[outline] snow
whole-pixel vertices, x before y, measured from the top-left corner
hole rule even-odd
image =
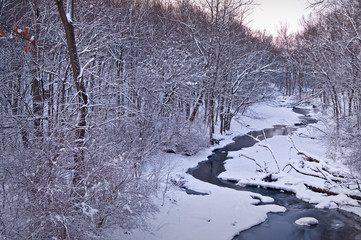
[[[72,23],[73,22],[71,16],[72,15],[68,12],[67,14],[66,12],[66,16],[68,23]]]
[[[174,154],[165,155],[165,165],[173,165],[170,175],[173,179],[181,179],[185,187],[208,195],[189,195],[179,188],[170,188],[166,194],[165,199],[161,197],[155,200],[159,206],[160,212],[149,221],[149,227],[148,231],[138,229],[126,234],[115,231],[110,239],[164,240],[173,239],[177,240],[200,239],[214,240],[231,239],[240,232],[265,221],[269,212],[284,212],[288,209],[281,206],[273,204],[274,199],[259,194],[220,187],[198,180],[186,173],[187,169],[195,167],[199,162],[207,159],[213,149],[222,147],[232,142],[233,137],[255,130],[259,130],[277,125],[293,126],[300,121],[300,115],[293,112],[289,104],[288,99],[284,98],[273,104],[256,104],[243,116],[237,116],[233,122],[230,131],[225,135],[214,136],[223,139],[219,145],[204,150],[193,156],[188,157]],[[344,181],[336,176],[339,174],[349,174],[348,168],[341,164],[327,158],[327,149],[317,134],[316,128],[322,128],[321,122],[310,126],[299,128],[289,136],[277,136],[258,142],[252,147],[229,153],[229,158],[225,163],[226,171],[218,176],[223,179],[238,181],[239,186],[244,184],[267,187],[293,192],[301,199],[314,204],[319,208],[339,208],[353,212],[361,216],[361,211],[357,201],[347,196],[356,193],[349,188],[350,182],[346,184],[334,184],[334,180]],[[326,189],[337,194],[333,196],[315,192],[306,187],[307,184],[322,189]],[[304,225],[317,224],[317,219],[309,218],[298,219],[295,224]],[[305,156],[298,154],[300,152],[319,161],[320,162],[310,162],[305,160]],[[271,174],[273,182],[266,182],[261,179]],[[261,201],[263,205],[258,205]]]
[[[96,209],[92,208],[87,204],[83,202],[81,204],[83,214],[84,214],[89,217],[93,219],[94,215],[99,211]]]
[[[350,170],[344,165],[331,159],[326,158],[328,150],[319,134],[320,133],[317,129],[321,129],[325,127],[320,122],[306,127],[299,128],[288,136],[276,136],[259,142],[252,147],[229,153],[228,156],[232,158],[227,160],[225,164],[226,171],[220,174],[219,177],[226,180],[238,181],[238,185],[246,185],[261,186],[270,188],[286,190],[295,193],[297,197],[305,201],[315,204],[317,208],[340,208],[344,210],[350,211],[361,216],[361,212],[358,202],[346,195],[359,195],[358,190],[352,190],[357,188],[357,182],[339,177],[336,175],[351,176]],[[249,130],[262,129],[262,125],[268,127],[274,125],[285,124],[292,127],[296,123],[300,122],[299,115],[294,113],[291,108],[275,106],[266,106],[260,104],[252,109],[253,116],[260,116],[256,118],[249,117]],[[306,185],[323,189],[336,194],[335,196],[328,196],[323,193],[317,193],[309,189]],[[271,174],[276,181],[272,182],[266,182],[262,179]],[[318,160],[320,162],[310,162],[305,159],[305,155]],[[233,132],[248,132],[241,128],[235,128]],[[285,104],[287,107],[287,100]]]
[[[186,85],[192,86],[197,85],[197,82],[188,81],[187,80]]]
[[[330,196],[325,199],[320,200],[316,206],[314,207],[319,208],[330,208],[330,209],[339,207],[337,206],[340,205],[350,205],[357,206],[357,204],[358,204],[356,200],[352,200],[344,194],[342,193],[339,194],[335,196]]]
[[[208,151],[203,151],[195,156],[190,157],[182,156],[176,156],[172,161],[180,163],[174,170],[172,175],[176,178],[182,177],[182,181],[185,181],[185,186],[196,191],[209,194],[207,195],[189,195],[184,192],[177,189],[173,189],[168,193],[163,206],[160,203],[160,211],[150,223],[148,231],[135,230],[129,235],[117,232],[112,239],[119,239],[156,240],[164,240],[173,239],[177,240],[206,239],[231,239],[240,232],[258,224],[266,220],[268,212],[283,212],[287,210],[284,207],[273,204],[268,204],[274,201],[272,198],[249,192],[236,191],[231,189],[219,187],[205,182],[200,181],[185,173],[188,168],[193,167],[201,160],[205,160],[209,152],[209,148]],[[257,205],[261,202],[266,205]]]
[[[23,33],[24,31],[22,29],[18,28],[16,28],[16,32],[19,34]]]
[[[312,217],[305,217],[301,218],[295,221],[295,224],[302,226],[310,226],[317,225],[319,223],[318,220]]]

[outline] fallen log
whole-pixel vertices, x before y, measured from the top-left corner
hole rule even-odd
[[[314,158],[309,156],[302,152],[298,152],[297,155],[301,155],[304,156],[304,159],[309,162],[313,162],[320,163],[320,161]]]
[[[327,194],[329,196],[335,196],[339,194],[340,193],[333,192],[328,190],[313,186],[309,185],[305,183],[304,185],[309,189],[312,191],[319,193]],[[351,194],[347,194],[345,195],[352,199],[359,201],[361,201],[361,196]]]
[[[339,194],[328,190],[327,190],[317,187],[309,185],[305,183],[304,185],[309,189],[312,191],[319,193],[327,194],[329,196],[335,196]]]

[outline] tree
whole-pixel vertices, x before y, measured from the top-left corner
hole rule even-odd
[[[147,1],[134,0],[120,1],[106,0],[50,1],[24,0],[20,1],[0,1],[0,20],[1,24],[0,58],[6,60],[0,63],[0,130],[2,135],[0,152],[1,190],[1,215],[4,219],[1,228],[7,238],[66,239],[90,239],[105,236],[109,228],[117,227],[125,231],[145,226],[147,216],[157,210],[151,198],[158,192],[161,179],[160,167],[152,162],[162,152],[174,152],[191,155],[209,143],[219,123],[221,133],[229,130],[232,119],[237,113],[242,113],[251,104],[265,98],[269,93],[274,71],[278,73],[275,49],[269,36],[251,31],[242,22],[253,1],[203,1],[198,4],[186,0],[175,3],[155,0]],[[25,37],[11,38],[11,31],[28,29],[36,38],[36,47]]]
[[[329,134],[329,139],[332,143],[334,156],[344,153],[346,148],[343,146],[353,146],[345,152],[357,152],[354,146],[351,142],[359,142],[360,90],[360,83],[359,85],[361,67],[360,62],[361,43],[360,38],[360,28],[361,24],[360,13],[360,2],[352,0],[344,0],[340,1],[328,0],[316,1],[311,5],[317,10],[316,16],[304,22],[304,31],[296,37],[289,55],[289,59],[286,64],[296,70],[297,75],[302,66],[303,70],[303,76],[307,76],[309,84],[312,79],[312,92],[309,96],[317,96],[321,101],[324,111],[330,110],[334,121],[334,126]],[[297,79],[293,80],[293,84],[297,84]],[[299,80],[298,84],[302,84]],[[351,156],[354,158],[355,154]]]
[[[76,146],[78,149],[75,155],[74,159],[77,164],[82,165],[84,160],[84,152],[82,148],[84,146],[84,142],[86,131],[86,120],[88,109],[88,98],[83,78],[83,73],[86,67],[92,62],[92,58],[81,70],[78,55],[73,22],[74,14],[74,4],[72,0],[67,1],[67,12],[65,12],[63,2],[62,0],[55,0],[61,20],[65,30],[67,45],[68,53],[72,70],[73,80],[76,88],[78,101],[79,105],[79,115],[78,122],[76,128]],[[80,180],[77,175],[74,178],[75,184],[78,184]],[[77,171],[81,171],[79,168]]]
[[[194,43],[195,49],[199,55],[203,58],[203,70],[205,77],[201,85],[202,87],[195,101],[189,120],[194,121],[196,115],[199,110],[201,103],[204,103],[204,119],[207,123],[209,127],[209,136],[211,140],[215,131],[215,125],[219,117],[220,123],[220,132],[222,133],[229,129],[232,117],[241,109],[250,103],[249,98],[245,96],[243,100],[235,102],[242,95],[241,90],[243,86],[248,93],[255,91],[259,81],[252,81],[259,77],[253,77],[266,70],[266,66],[270,66],[270,62],[264,62],[259,65],[257,61],[252,64],[253,60],[262,55],[260,49],[252,47],[252,41],[259,41],[251,35],[251,33],[243,24],[244,19],[250,9],[253,5],[253,1],[200,1],[201,8],[189,2],[185,1],[181,7],[184,9],[182,19],[184,25],[187,26],[189,34]],[[260,62],[266,59],[261,57]],[[232,109],[236,110],[232,113]]]

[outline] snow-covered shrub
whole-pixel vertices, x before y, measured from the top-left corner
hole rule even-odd
[[[163,148],[167,151],[171,150],[176,153],[187,155],[193,155],[201,149],[205,147],[209,144],[209,139],[206,133],[205,128],[200,125],[196,123],[192,123],[186,120],[178,120],[167,125],[167,135],[163,137],[162,142]]]
[[[147,174],[140,166],[145,159],[146,155],[141,157],[125,147],[111,140],[114,136],[108,129],[104,131],[99,128],[89,132],[88,141],[85,147],[85,161],[81,164],[74,164],[74,149],[71,144],[72,135],[65,134],[65,139],[49,138],[42,142],[34,142],[26,148],[11,149],[0,152],[1,160],[0,166],[2,188],[0,195],[2,200],[0,230],[2,235],[7,239],[99,239],[103,237],[106,229],[117,227],[125,231],[134,228],[145,227],[146,217],[156,211],[151,198],[156,192],[156,184],[154,172]],[[80,178],[74,182],[75,177]],[[129,154],[120,154],[126,152]],[[78,172],[77,176],[73,175]]]
[[[360,150],[361,142],[361,133],[360,129],[357,129],[357,128],[354,121],[349,121],[353,118],[350,118],[348,122],[342,124],[342,130],[339,138],[342,139],[342,146],[344,150],[343,151],[346,158],[346,163],[349,165],[352,172],[355,176],[356,177],[360,178],[361,176],[361,148]]]

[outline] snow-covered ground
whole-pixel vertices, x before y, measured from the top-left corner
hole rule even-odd
[[[251,148],[246,148],[236,152],[231,152],[228,154],[232,159],[227,160],[225,164],[226,171],[220,174],[219,178],[235,180],[239,182],[238,184],[257,185],[273,188],[287,190],[295,193],[297,197],[305,201],[315,204],[319,208],[339,208],[356,213],[361,217],[361,208],[357,201],[348,196],[360,196],[360,192],[355,178],[353,178],[347,166],[326,157],[329,149],[325,144],[327,144],[322,137],[319,130],[325,128],[324,123],[320,122],[306,127],[300,127],[288,136],[277,136],[261,141]],[[253,110],[263,116],[268,125],[270,118],[273,125],[280,124],[284,122],[291,126],[296,123],[300,122],[299,115],[292,112],[290,108],[275,108],[271,106],[259,105]],[[249,119],[252,123],[251,128],[255,125],[255,129],[261,129],[258,121]],[[263,179],[271,174],[273,182],[265,182]],[[321,191],[322,189],[323,193],[318,193],[314,191]],[[314,117],[318,118],[316,113]]]
[[[293,126],[300,121],[300,115],[293,112],[287,99],[278,98],[279,101],[272,104],[262,104],[254,105],[244,116],[240,116],[233,120],[232,130],[226,136],[217,136],[224,139],[219,145],[206,149],[191,157],[165,153],[163,161],[171,170],[168,177],[176,181],[182,182],[188,188],[208,195],[189,195],[179,188],[167,186],[167,194],[158,198],[160,212],[155,215],[150,221],[148,231],[136,230],[126,234],[117,232],[113,235],[112,239],[153,240],[178,240],[205,239],[210,240],[231,239],[241,231],[265,221],[269,212],[282,212],[286,210],[284,207],[273,204],[271,198],[248,192],[242,192],[209,184],[196,179],[186,173],[187,169],[194,167],[201,161],[206,160],[214,148],[218,148],[232,142],[233,137],[255,130],[260,130],[277,125]],[[352,181],[347,177],[350,171],[343,165],[326,158],[327,149],[315,128],[322,128],[322,122],[311,126],[299,128],[289,136],[277,136],[261,141],[252,147],[229,153],[232,158],[226,161],[225,165],[226,171],[220,174],[221,178],[239,181],[239,184],[247,184],[264,186],[296,192],[297,197],[312,203],[321,208],[332,208],[337,207],[352,211],[361,216],[361,211],[357,201],[348,197],[347,195],[356,195]],[[323,193],[317,193],[309,189],[310,186],[338,194],[330,197]],[[267,182],[262,180],[266,175],[277,181]],[[267,204],[258,205],[260,200]]]

